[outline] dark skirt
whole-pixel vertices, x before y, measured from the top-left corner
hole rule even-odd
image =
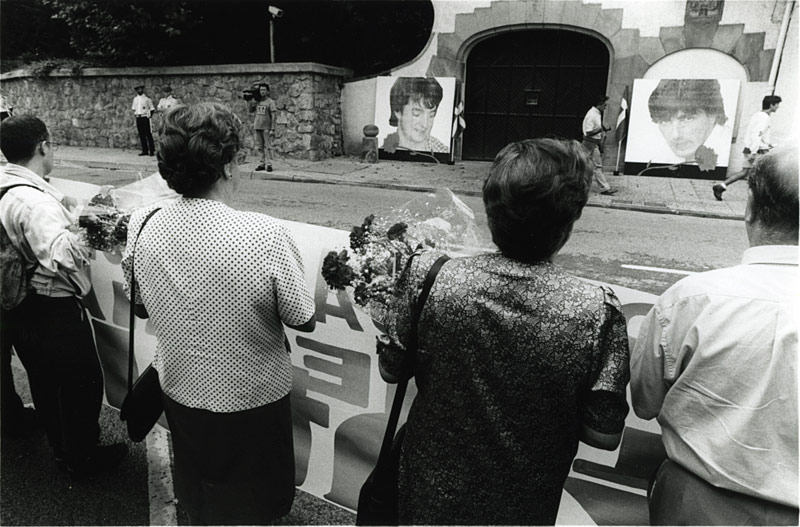
[[[289,394],[277,401],[258,408],[232,413],[220,413],[186,407],[163,395],[164,406],[171,433],[174,456],[174,482],[175,492],[180,504],[187,512],[192,524],[227,525],[253,525],[266,524],[289,513],[294,499],[294,455],[290,400]]]

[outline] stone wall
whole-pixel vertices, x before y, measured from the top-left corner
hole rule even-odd
[[[256,82],[268,82],[278,110],[273,152],[279,157],[316,160],[343,154],[341,98],[342,79],[350,75],[349,70],[310,63],[283,63],[160,68],[86,68],[79,77],[71,77],[68,71],[57,71],[44,78],[33,77],[24,69],[1,75],[2,90],[13,106],[15,114],[34,113],[46,122],[55,141],[69,145],[132,149],[139,149],[140,145],[131,106],[135,95],[134,86],[142,84],[155,106],[163,95],[162,88],[167,85],[171,86],[173,96],[185,103],[212,101],[228,105],[248,126],[253,121],[246,102],[241,98],[241,90]],[[245,126],[244,145],[251,150],[255,145],[252,127]],[[157,114],[152,121],[156,138],[159,118]]]

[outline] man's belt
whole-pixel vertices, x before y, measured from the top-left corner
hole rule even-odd
[[[597,138],[591,137],[584,135],[583,137],[583,141],[586,141],[594,144],[598,146],[602,146],[602,142],[601,139]]]

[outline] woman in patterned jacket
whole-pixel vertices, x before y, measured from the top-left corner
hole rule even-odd
[[[629,354],[626,324],[619,301],[609,288],[591,284],[569,275],[551,260],[567,241],[587,201],[591,180],[591,164],[579,143],[552,139],[533,139],[509,144],[497,155],[482,192],[496,253],[449,260],[440,270],[417,325],[419,342],[416,359],[406,355],[410,316],[428,269],[439,255],[427,253],[413,259],[399,283],[397,321],[388,328],[388,339],[379,345],[381,373],[388,382],[395,382],[410,367],[419,390],[408,416],[401,458],[399,489],[400,524],[554,524],[563,486],[580,441],[611,451],[618,446],[628,410],[626,400]]]
[[[153,364],[159,375],[165,409],[173,441],[175,492],[193,524],[266,524],[289,512],[294,498],[294,457],[290,402],[292,371],[283,325],[309,332],[315,327],[313,296],[305,284],[303,265],[296,244],[283,224],[267,215],[236,210],[231,206],[240,177],[239,165],[244,159],[240,141],[241,122],[229,109],[217,103],[176,106],[166,113],[158,151],[159,172],[181,198],[156,212],[138,233],[151,208],[139,209],[130,219],[128,244],[122,261],[129,292],[132,260],[135,254],[136,304],[141,304],[152,321],[158,341]]]

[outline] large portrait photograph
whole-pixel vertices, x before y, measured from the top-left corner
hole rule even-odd
[[[631,174],[708,179],[723,178],[729,164],[733,131],[732,129],[739,92],[740,81],[727,79],[636,79],[634,85],[628,139],[625,157],[625,174]]]
[[[380,159],[389,159],[429,162],[450,162],[452,158],[451,145],[451,135],[456,82],[455,78],[413,77],[377,77],[375,123],[379,127],[378,142]]]

